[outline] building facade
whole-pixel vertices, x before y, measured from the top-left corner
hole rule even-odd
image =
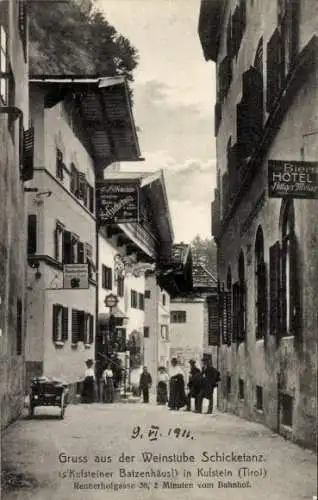
[[[217,363],[218,321],[217,280],[203,265],[194,263],[192,268],[193,284],[193,289],[188,292],[179,294],[173,297],[170,308],[171,336],[171,356],[177,357],[186,370],[189,371],[189,359],[196,359],[197,366],[201,366],[203,357],[210,357],[215,367]]]
[[[145,295],[145,322],[143,335],[144,337],[144,363],[147,367],[152,377],[153,383],[153,390],[155,390],[157,383],[158,369],[160,366],[168,368],[170,359],[170,297],[168,292],[159,286],[155,273],[146,272]]]
[[[136,160],[139,150],[132,120],[125,81],[119,78],[89,79],[82,77],[59,77],[47,75],[37,75],[30,78],[30,114],[35,133],[35,165],[31,191],[28,195],[28,304],[26,354],[27,385],[32,376],[42,375],[64,379],[69,385],[71,399],[79,389],[84,375],[86,359],[95,357],[96,312],[98,308],[98,265],[96,211],[96,181],[115,157]],[[122,120],[121,131],[117,131],[119,114]],[[111,108],[107,115],[105,110]]]
[[[201,0],[199,32],[205,58],[216,63],[217,85],[215,111],[215,131],[217,147],[217,186],[212,207],[212,232],[218,247],[218,267],[221,337],[219,359],[221,375],[220,407],[248,419],[259,421],[298,442],[313,447],[316,440],[317,326],[318,261],[317,256],[317,185],[314,162],[318,160],[317,138],[318,124],[315,103],[317,99],[317,43],[318,21],[315,1],[215,1]],[[284,171],[271,174],[272,161],[283,164]],[[310,185],[309,194],[304,191],[307,180]],[[285,191],[275,195],[273,191],[281,188]]]
[[[29,128],[28,105],[28,67],[26,2],[13,1],[0,1],[0,202],[0,377],[1,381],[0,390],[1,428],[19,415],[24,403],[24,371],[25,315],[26,247],[25,243],[26,227],[25,203],[24,182],[32,178],[32,132]]]
[[[138,220],[130,221],[126,214],[121,220],[114,213],[107,222],[102,223],[99,233],[99,305],[98,316],[99,320],[96,344],[96,359],[99,365],[116,353],[122,359],[128,377],[131,370],[137,371],[144,363],[148,365],[155,380],[159,359],[160,335],[164,333],[164,325],[168,326],[165,331],[166,338],[161,343],[167,343],[169,313],[164,318],[165,308],[169,305],[168,297],[164,307],[162,303],[163,299],[156,281],[156,273],[160,271],[161,261],[169,261],[173,237],[173,233],[163,174],[162,172],[127,172],[115,169],[105,173],[104,184],[112,194],[117,189],[121,190],[133,185],[138,189],[139,211]],[[110,310],[105,304],[105,297],[111,294],[115,296],[117,305]],[[161,358],[165,353],[165,348],[161,347]]]

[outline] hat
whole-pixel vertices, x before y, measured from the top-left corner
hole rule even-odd
[[[193,359],[190,359],[189,362],[189,364],[194,364],[197,362]]]
[[[94,366],[93,365],[94,363],[92,359],[90,358],[86,360],[85,363],[88,367]]]

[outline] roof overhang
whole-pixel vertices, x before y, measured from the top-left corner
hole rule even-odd
[[[44,86],[46,90],[45,99],[45,106],[51,108],[64,99],[68,95],[72,95],[75,104],[79,109],[84,129],[89,140],[92,157],[96,166],[101,169],[116,161],[142,161],[139,145],[126,78],[121,76],[107,77],[63,76],[30,76],[29,80],[30,85],[39,85]]]
[[[220,28],[223,11],[226,3],[224,0],[201,0],[198,29],[199,36],[205,59],[216,62],[219,48]]]

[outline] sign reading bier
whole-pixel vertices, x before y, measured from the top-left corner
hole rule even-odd
[[[268,183],[269,197],[276,198],[288,197],[307,199],[318,199],[318,162],[296,161],[288,161],[268,160]]]
[[[114,182],[106,179],[96,184],[96,194],[97,214],[100,224],[111,224],[131,222],[139,222],[139,187],[137,183],[118,181]]]

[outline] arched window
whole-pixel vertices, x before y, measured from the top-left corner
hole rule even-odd
[[[283,334],[295,334],[300,315],[298,298],[299,288],[298,280],[297,243],[294,228],[295,224],[294,205],[292,200],[286,203],[282,208],[281,227],[281,240],[282,256],[281,267],[282,271],[281,275],[282,281],[281,285],[282,293],[282,326]]]
[[[262,227],[260,225],[256,233],[255,247],[255,312],[256,334],[256,339],[260,339],[264,338],[266,331],[267,293],[266,266],[264,260],[264,240]]]

